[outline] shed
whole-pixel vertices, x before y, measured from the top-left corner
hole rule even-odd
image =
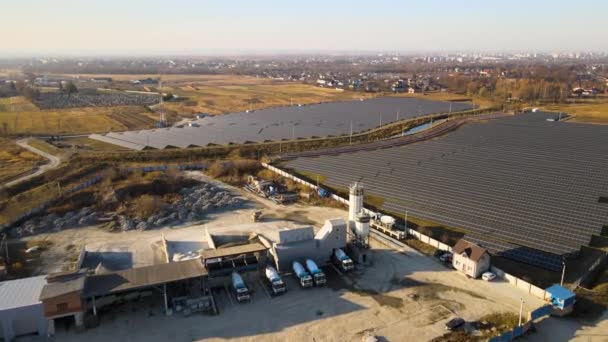
[[[45,275],[14,280],[6,281],[0,283],[0,327],[5,341],[9,341],[17,336],[37,333],[43,336],[47,334],[47,321],[44,315],[42,304],[39,299],[42,289],[46,283]]]
[[[454,268],[473,278],[477,278],[483,273],[490,269],[490,256],[488,250],[476,244],[463,239],[460,239],[452,249],[453,255],[452,263]]]
[[[82,299],[82,293],[86,279],[84,273],[67,273],[65,274],[55,274],[47,276],[48,283],[43,288],[40,295],[40,300],[43,304],[44,314],[48,321],[48,332],[50,335],[54,334],[55,328],[55,319],[66,318],[73,319],[73,323],[78,327],[83,327],[84,305]]]
[[[575,299],[576,295],[571,291],[559,285],[555,284],[545,290],[550,295],[549,299],[554,308],[563,310],[567,310],[573,306],[576,301]]]

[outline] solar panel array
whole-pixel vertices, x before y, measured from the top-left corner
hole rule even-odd
[[[442,137],[401,147],[313,158],[300,158],[288,162],[288,167],[327,176],[327,185],[344,188],[354,181],[361,179],[369,193],[386,199],[381,209],[397,213],[407,212],[411,215],[468,231],[468,236],[482,242],[492,250],[510,257],[552,269],[561,268],[561,256],[571,255],[590,242],[591,235],[600,233],[602,226],[608,223],[608,204],[599,203],[599,197],[608,195],[608,126],[546,121],[553,113],[528,113],[520,115],[466,125]]]
[[[466,110],[472,108],[472,104],[456,102],[453,103],[401,97],[386,97],[360,101],[349,101],[300,106],[279,107],[255,111],[204,117],[193,122],[199,127],[174,127],[149,130],[109,133],[104,135],[94,134],[91,138],[136,150],[141,150],[147,147],[162,149],[169,147],[178,147],[183,148],[213,144],[225,145],[231,143],[239,144],[249,142],[278,141],[285,139],[333,136],[351,133],[351,120],[354,133],[406,118],[435,113]]]

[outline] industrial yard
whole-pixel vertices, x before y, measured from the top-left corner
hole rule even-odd
[[[517,313],[520,295],[504,282],[488,283],[481,280],[471,281],[437,262],[410,249],[399,253],[377,243],[373,243],[373,267],[364,268],[343,278],[332,270],[329,285],[324,288],[300,289],[292,276],[285,276],[288,292],[280,297],[270,297],[262,285],[254,282],[252,302],[240,305],[223,293],[216,295],[219,316],[194,316],[186,318],[178,314],[168,317],[163,314],[161,301],[148,300],[126,304],[119,309],[101,316],[99,326],[79,334],[72,332],[58,332],[56,338],[63,341],[105,341],[110,334],[118,334],[124,338],[132,340],[161,341],[171,340],[180,341],[224,340],[255,341],[261,338],[270,341],[301,340],[303,335],[318,341],[356,340],[369,332],[390,341],[409,340],[429,340],[445,333],[444,322],[457,315],[469,320],[475,320],[487,314],[504,311]],[[541,304],[541,300],[525,295],[527,310]],[[351,287],[350,282],[357,284],[355,288]]]

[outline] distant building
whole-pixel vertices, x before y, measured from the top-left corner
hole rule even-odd
[[[137,80],[133,80],[130,82],[134,84],[145,85],[156,85],[160,82],[156,79],[150,78],[145,78],[147,79]]]
[[[454,268],[470,277],[475,278],[479,277],[482,273],[487,272],[490,268],[490,257],[489,253],[486,249],[471,242],[461,239],[457,243],[452,249],[453,255],[452,263]]]
[[[408,89],[408,93],[411,94],[413,94],[419,92],[415,87],[409,87]]]
[[[112,78],[110,77],[95,77],[90,79],[90,81],[94,83],[110,83],[112,82]]]

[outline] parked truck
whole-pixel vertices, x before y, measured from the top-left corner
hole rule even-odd
[[[232,284],[235,295],[238,302],[248,301],[251,298],[249,292],[248,288],[240,275],[236,271],[232,273]]]
[[[323,271],[317,267],[316,263],[312,260],[307,258],[306,262],[306,266],[308,270],[312,276],[314,281],[315,286],[322,286],[326,284],[326,277]]]
[[[275,295],[283,293],[287,290],[285,284],[280,276],[276,270],[271,266],[266,266],[265,273],[266,278],[269,284],[272,291]]]
[[[353,262],[343,250],[339,248],[334,249],[333,257],[334,261],[337,265],[342,271],[346,272],[350,271],[354,269],[354,264]]]
[[[293,260],[292,267],[295,275],[301,287],[306,288],[313,286],[313,279],[309,273],[306,270],[299,262]]]

